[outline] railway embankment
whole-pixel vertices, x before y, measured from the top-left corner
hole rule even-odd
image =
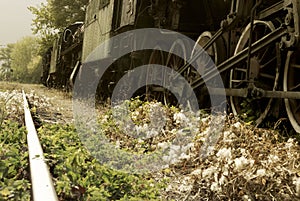
[[[249,124],[244,123],[231,115],[218,118],[224,121],[224,126],[218,130],[211,128],[212,116],[204,112],[199,112],[195,115],[174,107],[167,107],[155,102],[143,102],[136,99],[128,102],[129,116],[133,123],[132,128],[126,128],[121,129],[117,119],[113,119],[116,112],[122,111],[122,107],[114,108],[107,106],[102,106],[98,112],[97,120],[99,128],[116,149],[122,149],[131,153],[148,154],[163,150],[161,160],[168,162],[157,171],[144,174],[132,174],[101,165],[98,161],[97,154],[91,150],[89,144],[84,144],[74,124],[71,95],[37,85],[3,84],[0,88],[1,111],[0,150],[0,200],[30,200],[32,187],[31,183],[22,100],[21,87],[25,90],[30,106],[39,138],[44,152],[45,159],[51,173],[56,192],[60,200],[229,200],[300,200],[300,147],[297,139],[284,136],[278,130],[255,128]],[[130,129],[137,131],[140,135],[138,140],[135,136],[126,135]],[[159,121],[152,125],[151,121],[159,120],[163,116],[164,124],[160,125]],[[102,144],[96,139],[88,141],[94,144]],[[184,138],[192,134],[194,138]],[[160,115],[155,116],[157,108]],[[207,153],[203,156],[203,149]],[[159,130],[154,129],[161,125]],[[215,140],[210,136],[216,136]]]

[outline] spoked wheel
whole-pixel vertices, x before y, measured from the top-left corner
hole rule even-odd
[[[173,44],[170,49],[167,58],[166,62],[166,66],[174,70],[174,71],[178,71],[180,67],[181,67],[186,64],[187,61],[187,57],[186,46],[189,45],[182,40],[178,38]],[[166,72],[165,75],[164,84],[168,86],[172,89],[172,92],[170,91],[165,91],[164,98],[165,105],[166,104],[171,104],[176,105],[175,101],[176,102],[174,95],[172,95],[175,91],[179,97],[183,97],[184,95],[184,88],[180,87],[180,84],[176,83],[176,88],[173,87],[175,87],[172,78],[175,75],[168,75]],[[176,100],[179,102],[180,102],[180,100]],[[176,56],[179,55],[181,56]]]
[[[155,100],[162,101],[164,100],[165,92],[164,88],[162,86],[163,85],[164,81],[164,76],[162,75],[159,76],[161,77],[157,77],[158,72],[153,72],[156,70],[150,65],[148,69],[147,68],[146,88],[146,98],[148,101]],[[166,53],[162,51],[160,46],[156,46],[158,47],[155,47],[151,54],[149,58],[149,64],[153,64],[157,64],[165,66],[167,54]],[[154,79],[157,80],[159,79],[161,84],[161,86],[152,85],[150,84],[152,79],[153,81]]]
[[[206,52],[216,64],[218,64],[222,62],[225,58],[226,53],[224,41],[223,42],[222,38],[218,38],[215,43],[212,44],[206,51]],[[205,31],[199,36],[194,47],[193,48],[192,52],[192,56],[194,56],[196,52],[197,45],[204,47],[212,37],[213,35],[211,32],[207,31]]]
[[[300,52],[298,51],[292,52],[294,51],[290,51],[287,55],[285,67],[284,72],[283,87],[284,91],[300,91],[300,80],[299,76],[300,70]],[[291,124],[296,132],[300,133],[300,100],[298,99],[285,99],[285,105],[289,120],[290,120]]]
[[[212,61],[217,65],[225,60],[226,56],[226,53],[225,44],[222,38],[218,38],[206,51],[206,52]],[[203,57],[199,56],[201,57],[197,60],[197,67],[201,69],[196,69],[192,67],[188,68],[185,76],[189,82],[191,82],[202,75],[203,75],[210,70],[213,66],[209,66],[210,61],[207,57]],[[199,48],[197,48],[197,46],[204,47],[212,37],[214,35],[210,32],[208,31],[204,31],[198,38],[194,46],[191,54],[191,58],[195,56],[198,49],[199,52]],[[209,100],[209,95],[207,90],[208,89],[204,87],[199,90],[197,90],[198,100],[200,104],[200,108],[206,108],[210,107],[210,105],[207,100]],[[223,83],[226,83],[225,79]],[[199,70],[200,74],[198,72]]]
[[[279,48],[277,43],[273,43],[251,56],[250,63],[250,69],[247,68],[247,62],[245,61],[235,67],[230,73],[230,88],[247,88],[250,84],[265,90],[275,90],[278,84],[280,60],[280,55]],[[271,107],[272,99],[268,98],[252,98],[230,97],[230,102],[233,114],[240,116],[243,120],[248,122],[253,121],[257,126],[262,123]],[[252,44],[258,40],[275,29],[274,25],[270,22],[256,20],[254,23],[252,37]],[[235,54],[248,47],[250,35],[250,23],[242,33],[235,50]]]

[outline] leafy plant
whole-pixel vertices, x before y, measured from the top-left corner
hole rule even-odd
[[[4,97],[0,97],[0,130],[1,128],[1,127],[7,115],[6,106],[8,102],[12,97],[13,96],[9,96],[5,98]]]
[[[55,187],[60,200],[154,200],[158,199],[159,195],[160,184],[153,184],[155,183],[150,176],[144,175],[133,175],[111,169],[100,164],[88,151],[81,142],[73,126],[67,125],[45,125],[39,129],[40,139],[52,174],[54,178]]]
[[[0,134],[0,200],[30,200],[30,178],[29,173],[28,154],[26,144],[26,132],[23,126],[20,129],[18,123],[8,121],[4,121],[1,127]]]

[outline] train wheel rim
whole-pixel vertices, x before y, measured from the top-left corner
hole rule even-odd
[[[177,39],[173,44],[170,49],[167,57],[166,64],[169,67],[176,71],[187,62],[187,58],[186,45],[184,41],[180,39]],[[183,58],[177,56],[173,54],[176,53],[180,55],[183,55]]]
[[[198,45],[202,47],[211,39],[213,34],[211,32],[207,31],[206,31],[202,33],[201,34],[198,38],[194,46],[192,51],[191,56],[194,56],[196,52],[197,46]],[[217,65],[219,62],[219,55],[216,43],[213,43],[212,46],[207,49],[206,52]]]
[[[191,82],[196,79],[203,75],[208,71],[212,69],[208,65],[212,59],[215,65],[217,65],[225,60],[226,56],[226,46],[223,40],[223,38],[219,37],[206,51],[210,58],[209,60],[203,60],[202,58],[197,60],[197,67],[201,68],[199,69],[194,69],[193,67],[189,67],[186,73],[185,77],[187,77],[188,81]],[[204,47],[207,43],[212,37],[213,33],[208,31],[204,31],[198,38],[192,50],[191,54],[191,58],[196,55],[196,50],[200,48],[196,47],[199,45],[199,46]],[[209,109],[210,105],[210,101],[206,101],[211,98],[210,97],[209,95],[206,87],[203,87],[195,92],[198,94],[198,99],[200,106],[200,108]],[[223,77],[222,75],[222,79],[227,79]],[[198,72],[200,72],[200,76]]]
[[[174,70],[174,71],[178,71],[180,67],[181,67],[187,63],[187,53],[186,49],[188,48],[188,43],[181,39],[177,39],[172,45],[168,53],[166,61],[166,66]],[[172,103],[170,104],[177,105],[174,102],[175,97],[173,95],[166,91],[166,93],[164,93],[164,103],[167,104]],[[165,75],[164,78],[164,84],[168,83],[172,84],[172,81],[170,80],[166,80],[173,77],[173,75]],[[179,97],[183,97],[183,90],[185,89],[177,88],[177,89],[173,91],[177,91],[179,93]],[[181,55],[183,57],[176,56],[175,54]],[[181,100],[177,100],[177,102],[181,102]]]
[[[299,91],[300,89],[300,82],[299,77],[297,80],[297,75],[299,75],[299,72],[297,74],[297,71],[299,71],[300,60],[299,55],[300,57],[300,52],[298,51],[294,52],[290,50],[287,54],[286,62],[284,71],[283,84],[283,90],[286,91]],[[300,100],[293,100],[285,99],[284,102],[285,102],[285,106],[288,117],[292,126],[297,133],[300,133]]]
[[[148,69],[147,69],[146,88],[146,98],[148,101],[157,100],[162,100],[164,96],[164,90],[162,89],[163,83],[163,77],[159,78],[161,79],[161,86],[157,86],[153,86],[148,84],[151,83],[151,79],[156,79],[160,79],[156,77],[154,78],[153,75],[157,75],[157,73],[153,72],[153,68],[150,65]],[[166,64],[166,53],[162,51],[162,49],[158,44],[151,53],[149,59],[149,64],[157,64],[164,65]],[[155,89],[160,89],[159,92]]]
[[[278,43],[274,43],[264,48],[256,54],[251,57],[251,68],[248,72],[247,66],[245,62],[241,65],[236,67],[230,71],[230,78],[229,87],[232,88],[245,88],[248,86],[250,77],[254,79],[254,86],[267,90],[276,90],[278,85],[279,75],[280,55]],[[273,99],[267,98],[263,98],[255,100],[254,99],[235,97],[230,97],[230,103],[233,114],[239,116],[246,121],[254,121],[256,126],[260,125],[267,115],[271,107]],[[274,25],[270,22],[255,20],[254,23],[254,38],[254,42],[268,33],[275,30]],[[236,54],[248,46],[248,42],[250,37],[250,24],[248,24],[241,36],[237,44],[234,54]]]

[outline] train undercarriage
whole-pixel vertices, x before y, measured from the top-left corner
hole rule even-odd
[[[196,94],[206,94],[208,89],[205,83],[221,73],[231,112],[245,120],[254,122],[257,126],[261,125],[268,116],[272,115],[277,116],[281,113],[280,102],[284,105],[288,117],[294,130],[300,134],[300,71],[300,46],[299,42],[300,12],[300,0],[271,0],[267,1],[259,0],[250,1],[246,0],[233,0],[229,1],[219,0],[214,1],[204,0],[200,1],[184,0],[153,0],[149,1],[127,0],[106,0],[102,1],[92,0],[87,7],[86,20],[84,24],[83,49],[80,57],[83,63],[97,45],[109,38],[129,30],[152,27],[167,29],[179,32],[191,38],[207,52],[217,67],[216,69],[204,69],[201,77],[189,64],[195,61],[202,54],[194,49],[189,56],[186,50],[188,44],[183,40],[175,40],[169,52],[161,51],[159,45],[152,51],[147,51],[143,53],[133,52],[114,64],[106,73],[98,88],[101,98],[107,98],[120,78],[127,72],[136,67],[143,64],[158,64],[167,66],[175,70],[184,77],[192,87]],[[147,86],[138,93],[149,99],[154,98],[168,103],[172,102],[174,98],[169,91],[159,86]],[[208,98],[204,95],[198,98],[200,107],[205,108],[210,106],[203,99]],[[213,87],[208,90],[217,96],[221,92],[221,88]],[[180,58],[172,53],[176,48],[185,58]],[[120,47],[124,39],[120,44],[113,44],[111,48]],[[151,79],[151,68],[147,77]]]
[[[253,121],[258,127],[267,116],[274,112],[274,107],[280,107],[274,102],[279,99],[284,100],[287,115],[292,125],[296,132],[300,133],[300,94],[299,90],[300,86],[300,78],[297,71],[300,71],[299,32],[299,15],[300,1],[278,1],[267,5],[262,1],[256,1],[248,10],[244,8],[251,6],[245,1],[233,1],[231,7],[231,12],[224,21],[222,21],[220,29],[213,32],[207,31],[203,32],[196,42],[204,48],[217,65],[217,69],[207,70],[203,76],[190,77],[186,77],[195,91],[205,88],[205,83],[220,73],[222,76],[224,83],[226,95],[229,99],[230,108],[233,113],[248,121]],[[185,76],[190,69],[189,64],[191,61],[184,64],[179,62],[175,66],[178,72]],[[241,18],[245,19],[248,15],[250,21],[243,27],[240,26]],[[215,88],[211,88],[209,91],[216,94],[221,93],[221,89]],[[175,47],[184,49],[184,45],[180,45],[181,41],[176,41]],[[231,49],[225,48],[229,43],[234,44]],[[171,54],[164,57],[171,58]],[[150,63],[154,63],[152,57]],[[239,32],[239,36],[234,35]],[[192,58],[197,59],[197,55]],[[168,61],[164,64],[169,65]],[[238,4],[243,6],[239,7]]]

